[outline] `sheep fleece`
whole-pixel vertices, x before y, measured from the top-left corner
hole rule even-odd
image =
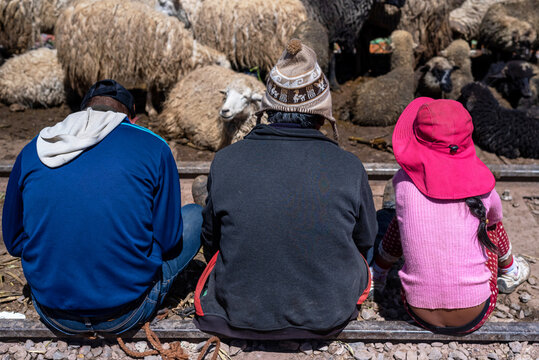
[[[159,90],[166,90],[176,83],[178,77],[200,66],[221,61],[226,61],[224,55],[215,50],[199,44],[193,39],[192,35],[177,18],[165,15],[142,3],[125,0],[108,0],[104,1],[84,0],[67,7],[58,20],[56,26],[58,57],[65,71],[67,80],[70,86],[81,95],[96,81],[106,78],[113,78],[128,88],[134,88],[142,85]]]
[[[186,137],[195,145],[202,148],[208,148],[215,151],[221,147],[225,130],[225,123],[219,118],[219,111],[223,103],[223,95],[219,92],[225,89],[228,84],[238,78],[242,78],[246,86],[261,94],[266,90],[264,84],[252,76],[236,73],[234,71],[217,66],[208,66],[193,71],[177,83],[170,92],[159,118],[161,128],[168,138]],[[245,136],[255,124],[255,117],[251,116],[247,121],[251,125],[249,129],[240,128]],[[234,140],[239,140],[237,135]]]
[[[38,105],[46,107],[60,105],[65,101],[64,78],[62,69],[57,59],[56,50],[52,50],[47,48],[40,48],[9,59],[0,68],[0,100],[8,104],[17,103],[28,107],[32,107]]]
[[[298,25],[307,19],[306,11],[300,0],[227,0],[204,0],[195,12],[188,3],[185,10],[195,18],[190,19],[192,23],[196,39],[209,46],[225,53],[235,68],[240,69],[245,69],[257,66],[262,70],[268,72],[281,55],[288,41]]]

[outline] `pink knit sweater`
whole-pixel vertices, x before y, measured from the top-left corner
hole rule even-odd
[[[399,274],[406,297],[407,302],[414,307],[430,309],[444,308],[449,309],[473,307],[482,303],[490,296],[489,279],[491,274],[486,265],[487,256],[477,237],[478,219],[472,215],[464,200],[439,200],[427,197],[419,191],[405,172],[401,169],[394,178],[397,217],[405,263]],[[502,208],[500,199],[496,191],[480,196],[486,209],[489,225],[495,224],[502,219]]]

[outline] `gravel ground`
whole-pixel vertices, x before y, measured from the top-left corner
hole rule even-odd
[[[232,358],[237,359],[327,359],[342,360],[346,359],[371,360],[393,359],[398,360],[438,360],[443,359],[466,360],[499,360],[508,359],[520,360],[537,359],[539,355],[539,344],[529,344],[525,342],[513,342],[506,344],[473,344],[457,342],[452,342],[445,344],[440,342],[411,344],[373,343],[365,343],[361,342],[345,343],[339,341],[329,342],[298,342],[292,341],[270,342],[258,342],[234,340],[221,344],[220,359]],[[45,341],[35,343],[28,339],[25,343],[0,343],[0,360],[25,360],[36,359],[41,360],[116,359],[130,359],[116,343],[99,341],[76,343],[67,343],[63,341]],[[191,343],[182,341],[181,345],[188,353],[190,359],[196,359],[205,343]],[[126,344],[131,350],[144,351],[148,350],[148,344],[143,341]],[[160,355],[151,355],[144,358],[146,360],[162,360]],[[211,359],[212,347],[204,358]],[[165,343],[163,348],[169,348],[170,344]]]

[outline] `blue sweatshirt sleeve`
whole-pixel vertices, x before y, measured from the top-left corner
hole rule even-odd
[[[8,251],[12,256],[21,257],[24,243],[28,238],[23,225],[23,209],[22,194],[19,185],[21,174],[21,154],[19,154],[10,175],[5,198],[3,210],[2,221],[3,240]]]
[[[178,173],[175,161],[168,147],[168,151],[164,151],[161,156],[160,170],[158,187],[154,196],[153,221],[153,225],[154,237],[161,248],[164,257],[169,253],[173,251],[178,253],[182,246],[182,235],[183,227],[181,215],[181,193]]]

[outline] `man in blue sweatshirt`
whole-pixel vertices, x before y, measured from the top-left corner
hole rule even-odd
[[[133,97],[124,87],[112,80],[102,80],[93,85],[82,101],[81,111],[72,114],[55,126],[43,129],[18,155],[8,183],[2,221],[4,242],[10,254],[21,258],[24,272],[32,293],[35,308],[48,326],[67,334],[94,332],[121,333],[149,320],[153,316],[169,290],[174,279],[196,254],[200,247],[201,208],[196,205],[181,207],[179,180],[176,165],[169,147],[164,140],[147,129],[134,124],[135,111]]]

